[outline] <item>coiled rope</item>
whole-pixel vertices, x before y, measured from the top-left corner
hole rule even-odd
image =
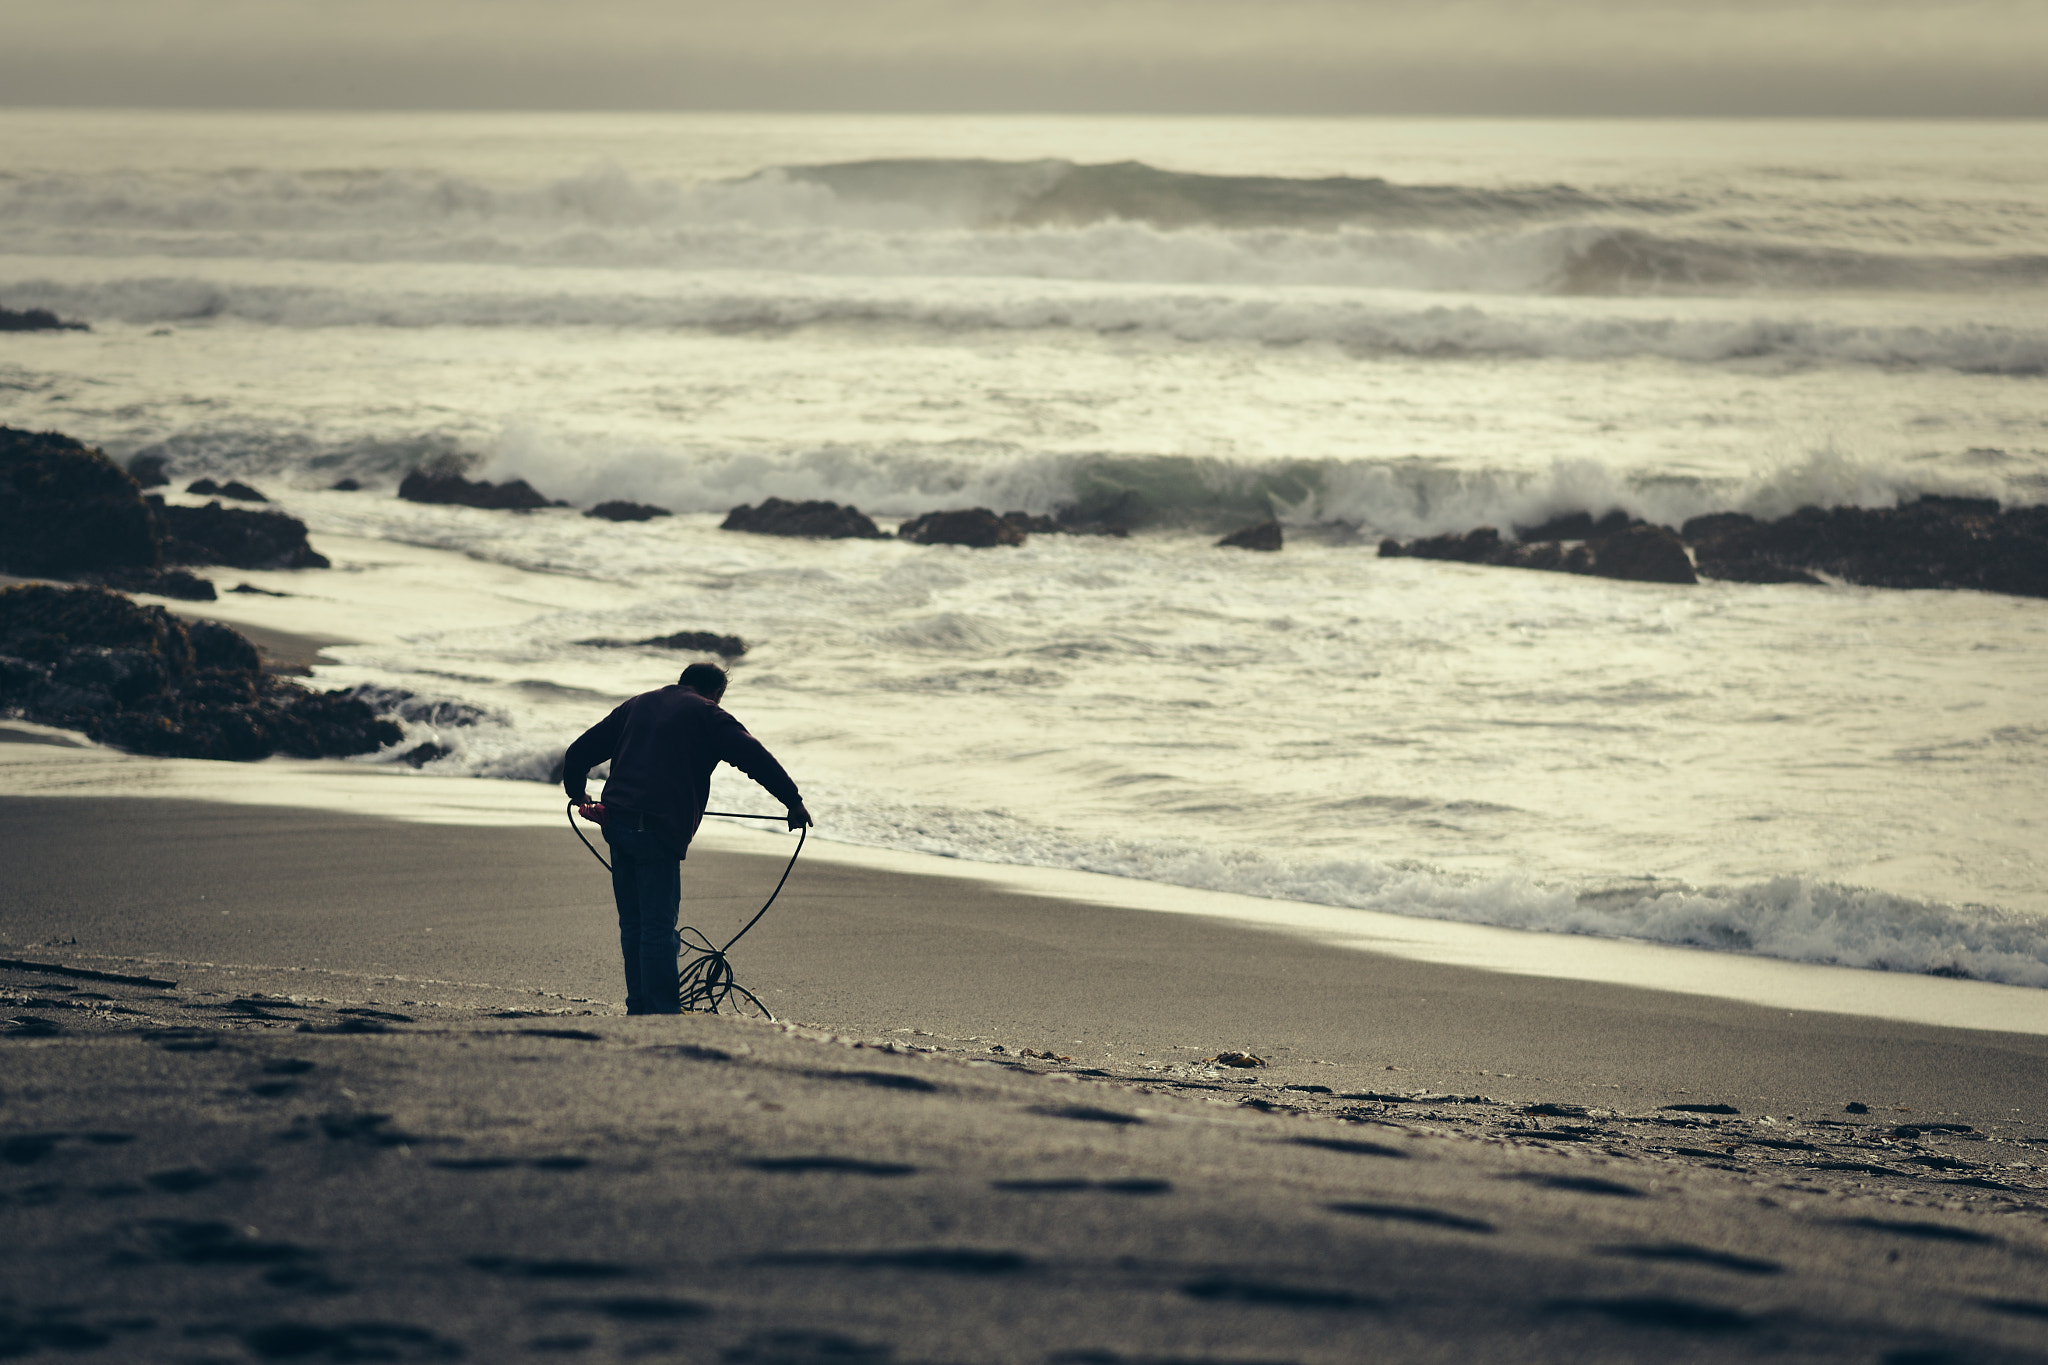
[[[772,1012],[750,990],[738,984],[727,955],[740,938],[744,937],[774,904],[793,869],[807,836],[808,827],[798,828],[799,840],[777,883],[762,907],[722,946],[714,945],[700,929],[685,925],[678,930],[678,998],[681,1011],[719,1013],[734,995],[741,997],[770,1022],[775,1022]],[[610,872],[612,866],[584,835],[576,823],[576,802],[572,799],[566,803],[569,826],[590,853]],[[705,816],[765,820],[785,819],[781,816],[727,812],[705,811]],[[733,1002],[733,1014],[745,1014],[738,1002]]]

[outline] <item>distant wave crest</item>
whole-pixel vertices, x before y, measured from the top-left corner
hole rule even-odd
[[[522,186],[420,170],[0,176],[0,221],[12,251],[32,254],[488,263],[677,270],[751,270],[862,277],[943,277],[1308,286],[1544,295],[1685,295],[1929,291],[1976,293],[2048,286],[2048,254],[1959,254],[1853,249],[1766,236],[1708,205],[1596,193],[1571,186],[1412,185],[1359,177],[1302,178],[1193,174],[1136,163],[915,159],[778,167],[737,179],[692,183],[633,177],[614,167]]]
[[[799,277],[689,277],[660,290],[596,288],[588,278],[468,289],[433,286],[360,289],[163,276],[78,284],[31,280],[9,287],[0,299],[13,307],[46,307],[70,316],[153,324],[229,317],[282,326],[588,326],[704,328],[769,331],[806,326],[913,326],[939,333],[1040,330],[1155,335],[1188,342],[1323,343],[1365,354],[1554,357],[1595,360],[1648,355],[1689,363],[1764,361],[1955,369],[1962,372],[2030,376],[2048,373],[2048,328],[1969,321],[1868,323],[1774,315],[1767,304],[1709,315],[1590,312],[1537,305],[1421,304],[1327,292],[1288,294],[1230,288],[1088,288],[1040,282],[1028,288],[995,281],[942,290],[872,281],[831,282]]]

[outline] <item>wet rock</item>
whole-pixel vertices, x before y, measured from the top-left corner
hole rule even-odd
[[[585,513],[585,517],[603,519],[615,522],[636,522],[674,515],[670,510],[662,507],[620,500],[602,502]]]
[[[1004,518],[985,508],[967,508],[926,513],[903,523],[897,533],[899,537],[923,545],[947,544],[975,548],[1024,545],[1027,534]]]
[[[268,502],[268,497],[247,484],[232,480],[224,484],[219,484],[209,478],[200,478],[187,486],[186,492],[195,495],[225,497],[243,501]]]
[[[413,768],[418,769],[453,752],[450,748],[431,742],[424,742],[398,756],[400,761]]]
[[[1502,539],[1498,530],[1492,527],[1479,527],[1463,535],[1447,534],[1404,542],[1390,538],[1382,541],[1379,548],[1379,557],[1406,557],[1480,564],[1491,563],[1502,551]]]
[[[747,645],[738,637],[703,631],[682,631],[668,635],[630,641],[611,638],[595,638],[576,641],[579,645],[605,648],[650,647],[701,653],[714,653],[726,658],[737,658],[746,653]]]
[[[92,447],[55,432],[34,433],[0,425],[0,570],[18,575],[66,577],[83,572],[118,569],[156,569],[162,564],[150,511],[135,480]]]
[[[137,568],[105,571],[75,576],[78,581],[111,588],[124,593],[144,593],[190,601],[217,601],[218,594],[212,582],[183,570],[158,570]]]
[[[1277,520],[1270,520],[1245,527],[1222,538],[1216,542],[1218,547],[1232,547],[1255,551],[1276,552],[1283,548],[1283,534],[1281,526]]]
[[[232,672],[251,673],[260,672],[263,666],[260,654],[254,644],[232,628],[218,621],[200,620],[186,623],[186,629],[193,653],[194,667],[202,669],[224,669]]]
[[[1562,514],[1536,526],[1515,528],[1515,539],[1524,543],[1551,541],[1583,541],[1617,534],[1636,523],[1626,512],[1617,509],[1609,511],[1596,520],[1589,512],[1581,511]]]
[[[1891,508],[1807,507],[1768,523],[1735,512],[1695,518],[1681,527],[1681,535],[1693,546],[1702,572],[1708,577],[1747,582],[1819,582],[1821,573],[1855,584],[1878,587],[1971,589],[2037,597],[2048,596],[2048,506],[2002,508],[1995,500],[1927,495]]]
[[[127,470],[139,487],[144,489],[167,486],[170,481],[166,472],[167,458],[163,454],[147,453],[134,456],[128,463]]]
[[[34,308],[18,311],[0,307],[0,332],[59,330],[90,331],[87,323],[63,320],[48,309]]]
[[[247,569],[329,568],[331,562],[308,545],[304,523],[283,513],[223,508],[217,500],[199,508],[169,506],[153,495],[149,501],[163,530],[162,558],[173,564],[215,564]]]
[[[107,589],[33,584],[0,590],[0,708],[38,722],[82,731],[100,742],[152,755],[241,760],[259,759],[280,752],[300,757],[341,756],[375,751],[402,738],[402,731],[360,699],[338,692],[320,694],[262,671],[259,653],[238,631],[216,622],[185,624],[158,607],[143,607]]]
[[[1594,559],[1588,572],[1596,576],[1631,581],[1694,585],[1698,579],[1687,550],[1677,533],[1660,526],[1636,525],[1604,538],[1585,542]]]
[[[654,637],[634,642],[638,645],[685,651],[715,653],[728,658],[736,658],[746,653],[747,646],[739,637],[700,631],[683,631],[660,637]]]
[[[1067,530],[1056,517],[1045,515],[1034,515],[1019,509],[1003,513],[1003,520],[1016,529],[1026,534],[1054,534]]]
[[[1616,513],[1595,521],[1586,513],[1583,522],[1576,517],[1558,518],[1536,530],[1545,531],[1558,527],[1597,533],[1578,543],[1562,540],[1506,541],[1494,527],[1481,527],[1462,535],[1443,535],[1404,543],[1390,538],[1380,543],[1380,557],[1411,557],[1572,573],[1635,581],[1689,584],[1699,581],[1682,539],[1668,528],[1616,519]]]
[[[757,506],[744,505],[730,510],[720,529],[772,535],[820,538],[887,538],[872,520],[850,505],[844,506],[827,501],[793,502],[770,496]]]
[[[492,510],[529,510],[566,504],[549,500],[521,478],[496,484],[486,481],[472,481],[453,471],[432,472],[416,469],[404,476],[398,492],[400,499],[426,504],[459,505]]]
[[[360,491],[362,487],[361,483],[353,478],[344,478],[331,485],[332,491]]]
[[[55,661],[74,645],[139,650],[157,657],[172,674],[181,676],[192,667],[190,640],[182,624],[161,607],[141,607],[112,592],[96,588],[67,588],[35,584],[0,589],[0,653],[47,663]]]

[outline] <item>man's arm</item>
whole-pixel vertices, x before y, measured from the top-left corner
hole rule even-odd
[[[716,729],[719,757],[745,773],[783,803],[787,809],[788,827],[792,829],[809,826],[812,821],[795,783],[774,756],[731,715],[720,710]]]
[[[627,704],[623,704],[573,742],[565,753],[562,779],[566,795],[579,806],[588,802],[587,775],[591,768],[614,757],[618,737],[623,728]]]

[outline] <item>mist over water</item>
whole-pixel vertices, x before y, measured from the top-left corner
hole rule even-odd
[[[534,780],[611,699],[673,678],[674,657],[576,643],[711,628],[747,639],[732,706],[796,771],[831,837],[960,857],[1090,870],[1341,906],[2048,986],[2048,880],[2042,868],[2048,614],[2040,603],[1975,595],[1709,584],[1687,590],[1374,557],[1376,538],[1534,524],[1563,511],[1622,509],[1660,522],[1957,492],[2031,504],[2048,498],[2048,190],[2028,125],[1444,124],[1373,121],[231,116],[0,112],[0,304],[85,318],[92,333],[0,337],[0,421],[166,456],[176,479],[248,478],[349,553],[308,595],[370,590],[381,544],[447,549],[449,604],[472,566],[509,565],[589,585],[581,607],[483,629],[423,590],[388,638],[339,649],[331,682],[406,691],[408,740],[447,747],[434,771]],[[944,507],[1115,512],[1137,528],[1130,540],[1039,537],[1017,552],[780,541],[717,531],[724,510],[769,496],[851,501],[884,521]],[[640,525],[406,505],[390,495],[406,470],[434,462],[531,482],[577,507],[630,497],[680,514]],[[1215,550],[1213,535],[1273,515],[1290,529],[1280,556]]]

